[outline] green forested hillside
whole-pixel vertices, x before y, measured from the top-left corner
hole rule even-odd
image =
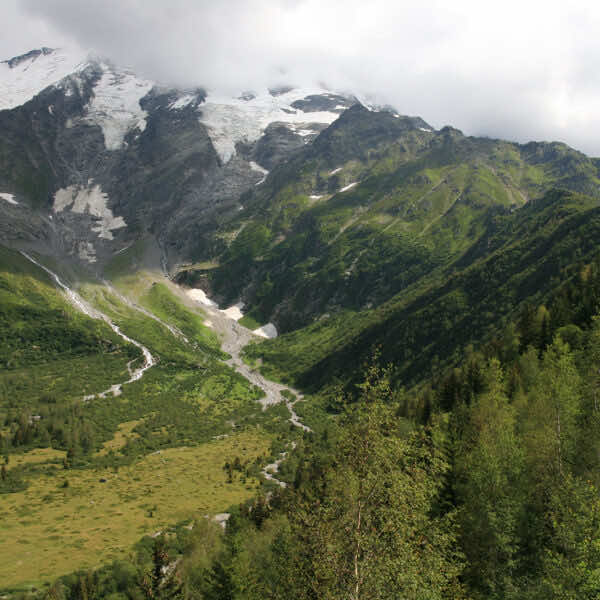
[[[283,336],[247,345],[241,359],[222,352],[224,329],[211,329],[220,312],[205,313],[160,273],[145,271],[143,240],[115,255],[107,272],[111,285],[91,279],[78,285],[82,296],[158,359],[142,378],[122,385],[119,394],[95,395],[126,378],[143,359],[137,346],[126,344],[105,323],[75,313],[44,273],[10,250],[0,251],[0,439],[4,465],[0,485],[0,590],[14,598],[243,600],[250,599],[579,600],[600,598],[599,410],[600,312],[600,183],[598,162],[559,143],[520,144],[466,136],[449,126],[434,132],[421,120],[356,105],[241,198],[244,210],[219,214],[211,231],[195,240],[195,264],[180,267],[176,282],[202,288],[223,307],[242,299],[250,313],[231,329],[274,321]],[[256,371],[307,394],[296,402],[294,390],[279,388],[282,402],[260,410]],[[246,369],[246,378],[229,368],[236,360]]]
[[[394,364],[398,383],[406,385],[413,384],[436,372],[442,366],[458,362],[466,346],[487,339],[527,301],[541,301],[578,273],[584,263],[595,260],[599,253],[597,241],[600,235],[600,211],[591,198],[568,192],[552,192],[516,212],[496,215],[478,241],[465,253],[446,267],[423,278],[378,308],[356,312],[346,311],[324,318],[305,328],[247,348],[248,357],[264,359],[263,372],[309,389],[317,389],[352,376],[376,346],[380,346],[385,360]]]
[[[377,366],[377,356],[363,371],[363,381],[346,395],[338,395],[339,418],[330,421],[323,433],[300,443],[285,475],[291,486],[241,505],[233,514],[223,537],[202,523],[191,535],[155,541],[146,581],[117,563],[103,570],[73,575],[54,588],[58,597],[75,598],[82,588],[94,590],[96,597],[136,597],[257,599],[314,598],[565,599],[597,598],[600,591],[600,522],[598,444],[600,422],[597,401],[600,318],[585,317],[585,297],[597,288],[598,263],[583,270],[549,306],[531,306],[484,349],[462,357],[462,365],[431,380],[420,391],[404,392],[391,384],[390,371]],[[172,575],[152,579],[150,571],[170,563],[176,555],[181,559]],[[558,318],[567,321],[550,338],[548,325]],[[567,310],[564,303],[566,297],[582,299]]]
[[[449,127],[435,132],[412,119],[383,112],[371,112],[358,105],[348,110],[309,146],[271,173],[265,182],[242,199],[244,209],[235,220],[218,224],[210,246],[198,250],[200,259],[214,258],[220,265],[209,270],[188,271],[179,278],[186,283],[209,281],[211,289],[230,303],[242,297],[251,310],[252,316],[263,322],[274,321],[283,333],[312,323],[323,314],[346,310],[358,311],[375,308],[429,276],[444,270],[482,239],[500,216],[516,213],[513,223],[520,221],[518,209],[528,202],[534,205],[552,189],[567,189],[600,198],[600,181],[595,161],[560,143],[535,143],[520,145],[492,139],[467,137]]]
[[[114,560],[126,561],[138,542],[158,530],[208,514],[213,516],[251,497],[260,485],[260,469],[280,452],[282,431],[289,437],[288,412],[284,405],[262,411],[258,401],[262,392],[223,363],[217,335],[204,325],[204,313],[184,304],[162,280],[148,274],[135,280],[141,302],[157,314],[153,316],[93,279],[79,285],[79,292],[127,335],[149,349],[156,363],[138,379],[131,380],[132,372],[144,363],[141,350],[115,333],[104,320],[89,318],[74,307],[49,276],[19,253],[0,246],[0,540],[0,594],[18,598],[24,590],[46,589],[54,579],[78,569],[99,567]],[[237,467],[229,474],[223,463]],[[176,335],[165,323],[184,332]]]

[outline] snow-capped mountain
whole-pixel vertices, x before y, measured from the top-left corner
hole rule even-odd
[[[155,82],[137,77],[132,71],[115,66],[109,62],[76,50],[54,49],[45,47],[0,63],[0,110],[10,109],[23,105],[49,86],[63,88],[67,96],[73,94],[73,87],[81,85],[81,74],[87,69],[98,70],[100,75],[94,83],[92,97],[87,107],[87,120],[102,127],[107,150],[116,150],[120,148],[128,131],[134,129],[145,130],[147,114],[139,102],[155,87],[161,87]],[[168,105],[169,110],[177,111],[190,107],[196,110],[200,121],[206,125],[212,141],[223,163],[227,163],[236,152],[236,143],[257,142],[271,123],[280,123],[288,126],[290,131],[307,138],[316,134],[326,125],[330,124],[355,100],[320,88],[308,89],[283,88],[242,93],[238,96],[230,97],[211,92],[205,96],[203,92],[196,93],[172,91],[178,96]]]
[[[47,87],[56,84],[66,77],[83,69],[87,64],[87,54],[72,50],[53,49],[44,47],[14,58],[0,62],[0,110],[12,109],[26,103]]]
[[[236,152],[236,144],[257,141],[272,123],[278,123],[285,126],[293,133],[309,141],[325,127],[336,120],[341,112],[353,104],[353,100],[334,94],[322,89],[285,89],[279,90],[264,90],[260,92],[249,92],[233,98],[209,93],[203,104],[199,106],[200,120],[206,125],[214,145],[223,162],[227,162]]]
[[[42,48],[0,63],[0,240],[43,240],[65,253],[100,266],[141,237],[152,235],[174,262],[202,249],[206,233],[223,214],[238,212],[244,193],[263,183],[272,169],[306,146],[357,101],[355,97],[320,88],[295,89],[288,87],[249,91],[229,96],[201,88],[180,90],[140,77],[134,72],[87,52]]]

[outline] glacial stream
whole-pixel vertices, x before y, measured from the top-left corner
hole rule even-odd
[[[250,342],[259,338],[209,301],[209,303],[198,302],[208,317],[206,324],[218,333],[222,342],[222,349],[232,357],[225,362],[250,382],[262,390],[265,395],[260,401],[264,409],[268,406],[281,403],[285,404],[290,414],[289,421],[296,427],[308,432],[312,431],[307,425],[303,424],[294,409],[295,403],[303,398],[300,392],[289,387],[269,380],[258,371],[253,369],[242,360],[241,355],[242,349]],[[60,279],[58,275],[22,250],[21,255],[46,272],[65,293],[71,303],[80,311],[91,318],[104,320],[114,332],[124,340],[139,348],[142,352],[144,360],[143,365],[134,369],[131,365],[132,361],[127,365],[130,377],[126,381],[114,384],[104,391],[96,394],[84,396],[84,402],[97,397],[103,398],[108,395],[119,396],[122,392],[122,386],[141,379],[145,372],[157,363],[157,359],[151,353],[147,347],[123,333],[119,327],[108,316],[92,306]],[[188,341],[178,329],[164,322],[150,312],[135,304],[112,288],[108,282],[104,282],[111,292],[116,294],[120,300],[149,317],[160,322],[174,335]],[[276,461],[265,466],[262,472],[266,479],[276,482],[283,488],[286,484],[275,477],[281,463],[285,458],[288,452],[282,452]],[[295,399],[289,399],[281,393],[286,389]],[[295,443],[291,442],[291,449],[295,449]]]
[[[135,369],[130,366],[133,361],[128,362],[129,379],[120,383],[114,384],[105,391],[95,394],[84,396],[85,401],[98,397],[104,398],[109,394],[116,396],[121,394],[123,385],[139,380],[148,369],[155,365],[157,361],[148,349],[142,344],[123,333],[117,325],[113,323],[107,315],[89,305],[80,295],[65,284],[56,273],[40,263],[24,251],[20,251],[22,255],[31,262],[46,272],[65,293],[72,304],[83,313],[92,318],[104,320],[115,333],[123,339],[137,347],[142,351],[144,361],[143,365]]]
[[[290,415],[289,421],[295,426],[307,432],[313,431],[302,422],[294,409],[295,403],[303,398],[300,392],[288,386],[271,381],[263,376],[260,372],[247,365],[241,358],[241,353],[246,344],[261,339],[248,329],[229,316],[226,311],[219,310],[215,303],[206,298],[204,302],[198,300],[188,292],[188,296],[195,300],[207,314],[206,324],[219,334],[222,344],[222,349],[232,357],[225,362],[250,382],[261,389],[265,395],[260,401],[264,408],[274,404],[285,403]],[[273,481],[282,487],[286,486],[285,482],[277,479],[275,475],[288,452],[282,452],[276,461],[265,466],[262,471],[266,479]],[[281,393],[286,389],[295,399],[289,399]],[[295,443],[291,442],[291,450],[295,448]]]

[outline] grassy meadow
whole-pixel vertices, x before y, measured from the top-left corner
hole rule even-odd
[[[140,350],[114,334],[107,324],[78,313],[45,273],[13,251],[0,248],[0,427],[0,464],[5,464],[0,489],[0,591],[17,590],[46,583],[79,569],[93,568],[130,555],[137,541],[170,525],[219,513],[250,498],[261,484],[259,471],[273,456],[290,430],[286,406],[274,406],[264,412],[257,401],[263,392],[224,364],[218,336],[204,324],[205,314],[184,300],[171,285],[150,271],[114,276],[116,292],[90,278],[77,288],[83,297],[111,318],[125,334],[147,346],[158,361],[140,380],[123,386],[121,395],[83,401],[85,395],[96,394],[128,379],[127,362],[140,360]],[[153,319],[124,300],[120,293],[159,318]],[[235,462],[243,467],[231,473],[223,465]],[[174,335],[165,324],[178,328],[184,336]]]
[[[240,456],[246,461],[262,460],[269,453],[270,437],[255,430],[240,433],[192,447],[169,448],[140,458],[128,466],[66,470],[52,462],[52,472],[35,472],[26,491],[0,495],[0,578],[2,589],[44,582],[81,568],[91,568],[128,555],[133,544],[143,536],[152,534],[173,523],[188,519],[192,520],[216,514],[251,497],[259,484],[258,478],[234,472],[232,484],[222,466]],[[30,461],[41,467],[43,458],[50,460],[62,457],[55,451],[44,454],[34,449],[29,460],[26,454],[22,461]]]

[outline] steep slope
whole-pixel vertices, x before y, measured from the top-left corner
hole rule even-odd
[[[497,140],[466,137],[450,127],[435,132],[420,119],[400,117],[388,112],[374,112],[356,104],[306,148],[273,171],[262,185],[243,197],[244,209],[231,223],[222,225],[214,237],[217,253],[200,257],[220,266],[180,275],[180,281],[210,286],[227,304],[242,298],[258,322],[273,321],[281,331],[289,331],[312,322],[321,315],[341,309],[364,310],[380,305],[422,278],[444,268],[479,241],[497,215],[510,214],[526,204],[534,203],[552,188],[565,188],[600,197],[600,180],[595,162],[562,144],[528,144],[523,146]]]
[[[72,50],[59,50],[43,47],[5,61],[0,62],[0,110],[12,109],[29,101],[48,86],[56,84],[66,77],[85,67],[86,61],[85,54]]]
[[[141,241],[154,237],[154,266],[179,271],[178,281],[203,288],[227,305],[242,300],[256,323],[273,322],[280,332],[325,327],[335,339],[336,353],[348,337],[327,321],[344,323],[344,311],[351,311],[359,329],[381,322],[390,306],[399,306],[453,274],[475,264],[473,254],[487,242],[498,221],[533,219],[541,209],[540,200],[553,189],[568,189],[599,198],[598,162],[560,143],[513,144],[499,140],[468,137],[450,126],[436,131],[423,120],[356,104],[354,98],[320,90],[278,89],[226,97],[202,90],[168,90],[103,60],[89,57],[69,75],[13,109],[0,112],[0,237],[14,245],[33,245],[57,256],[69,256],[109,272],[120,256]],[[56,62],[60,54],[47,49],[8,62],[6,68]],[[381,337],[376,333],[357,343],[360,347],[374,343]],[[180,268],[187,261],[196,267]]]
[[[89,263],[97,263],[99,270],[111,256],[144,235],[154,235],[171,255],[172,264],[203,244],[202,231],[225,214],[237,212],[240,195],[263,180],[268,170],[305,145],[352,103],[351,99],[319,89],[282,89],[225,97],[199,89],[179,90],[164,87],[93,55],[43,48],[2,63],[0,82],[0,192],[19,202],[20,210],[7,213],[12,225],[0,228],[0,237],[5,240],[34,239],[51,247],[53,252],[61,252]]]
[[[572,276],[578,274],[585,264],[599,258],[600,212],[597,200],[571,192],[553,192],[515,212],[498,215],[490,221],[484,235],[464,254],[445,268],[422,278],[376,309],[357,312],[345,311],[320,320],[305,328],[249,348],[248,355],[251,359],[261,358],[265,362],[264,373],[315,391],[338,380],[346,382],[354,377],[376,348],[380,349],[382,361],[393,363],[398,381],[405,384],[415,384],[440,368],[457,361],[468,344],[479,344],[501,328],[506,319],[515,317],[523,302],[542,302]]]

